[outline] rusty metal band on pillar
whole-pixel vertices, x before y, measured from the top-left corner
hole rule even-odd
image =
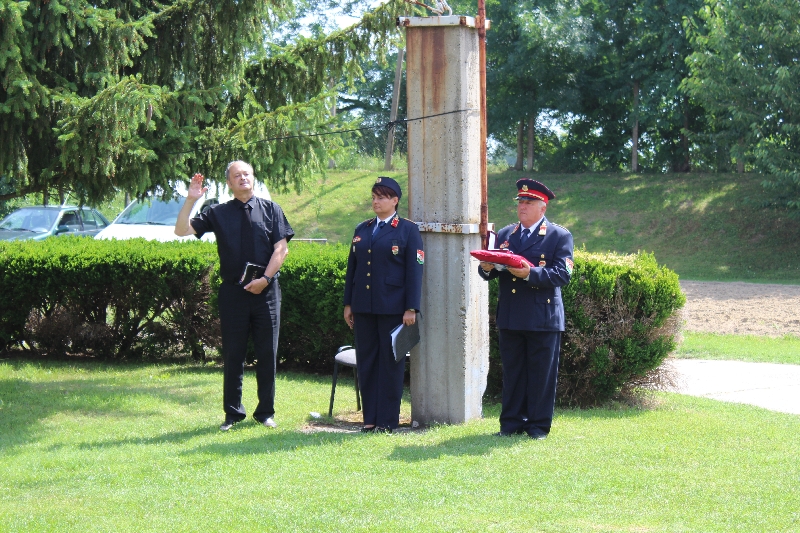
[[[487,153],[487,112],[486,89],[486,21],[485,0],[478,0],[477,26],[479,39],[480,98],[480,114],[481,118],[480,131],[480,178],[481,182],[480,215],[480,223],[481,247],[485,250],[488,246],[488,236],[487,232],[488,218]]]

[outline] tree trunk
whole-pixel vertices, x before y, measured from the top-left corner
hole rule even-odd
[[[336,97],[334,95],[334,99],[331,105],[330,113],[332,117],[336,117],[337,105]],[[332,169],[336,168],[336,164],[334,159],[329,157],[328,169]],[[331,88],[335,85],[333,79],[329,79],[329,88]]]
[[[737,156],[737,173],[742,174],[744,173],[744,156],[743,158],[744,150],[744,141],[743,137],[739,137],[738,142],[739,152]]]
[[[528,148],[527,153],[528,157],[527,164],[527,170],[532,172],[534,167],[535,151],[535,128],[536,114],[533,112],[529,118],[528,125]]]
[[[639,128],[638,114],[639,110],[639,80],[634,81],[633,94],[633,111],[634,117],[632,135],[632,150],[631,169],[633,173],[638,172],[638,150]]]
[[[688,96],[685,95],[683,105],[684,109],[683,118],[683,128],[681,135],[684,152],[684,162],[682,170],[687,173],[691,171],[690,155],[688,134],[689,128],[689,101]]]
[[[392,104],[390,115],[390,121],[393,123],[397,117],[397,111],[399,104],[399,97],[402,73],[404,53],[404,48],[398,48],[397,62],[393,89]],[[389,128],[387,135],[384,169],[387,171],[392,169],[392,162],[394,143],[394,131],[395,133],[394,123]]]
[[[518,126],[517,139],[517,158],[513,169],[519,171],[523,170],[524,145],[523,141],[525,121],[524,118],[521,118]]]

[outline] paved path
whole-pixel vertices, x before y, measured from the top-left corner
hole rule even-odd
[[[673,392],[731,402],[751,404],[771,410],[785,413],[800,414],[800,365],[764,363],[683,359],[670,359],[665,360],[665,365],[670,365],[675,372],[677,384]]]

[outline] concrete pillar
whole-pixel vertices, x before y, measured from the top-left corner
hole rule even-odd
[[[482,400],[488,372],[488,286],[476,273],[477,263],[468,253],[480,247],[480,114],[478,34],[472,17],[450,17],[400,18],[398,23],[406,28],[409,201],[409,216],[420,225],[425,249],[425,263],[422,298],[421,343],[412,351],[411,372],[412,419],[421,423],[459,423],[482,416]]]

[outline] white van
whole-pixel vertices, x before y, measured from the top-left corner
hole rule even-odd
[[[175,187],[177,195],[172,198],[166,197],[162,198],[152,197],[131,202],[113,222],[95,236],[96,239],[115,239],[122,240],[136,238],[142,238],[164,242],[176,240],[197,240],[193,235],[181,237],[174,234],[174,227],[180,210],[184,203],[186,194],[186,185],[180,181]],[[218,184],[212,183],[203,198],[195,204],[190,216],[194,216],[215,204],[227,202],[233,198],[226,183]],[[255,195],[265,199],[272,200],[266,184],[255,182]],[[201,239],[207,241],[215,241],[214,233],[206,233]]]

